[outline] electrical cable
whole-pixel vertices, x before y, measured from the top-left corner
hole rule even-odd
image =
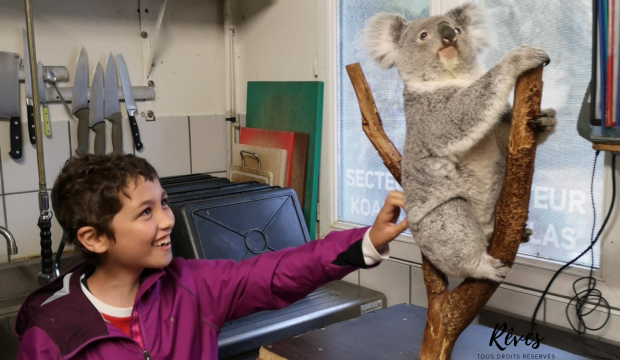
[[[609,209],[602,225],[594,239],[596,212],[594,211],[594,220],[591,237],[591,244],[579,255],[556,271],[554,275],[543,292],[533,314],[530,329],[533,334],[536,324],[536,316],[541,305],[552,284],[560,273],[575,262],[589,251],[592,250],[592,257],[589,276],[579,278],[573,284],[573,290],[575,295],[566,306],[566,314],[569,323],[580,339],[585,345],[614,357],[620,359],[620,356],[595,347],[585,342],[582,336],[588,330],[595,331],[599,330],[605,326],[609,320],[610,316],[610,311],[609,304],[600,291],[596,289],[596,280],[593,276],[594,262],[594,254],[593,247],[599,239],[610,217],[614,207],[616,192],[616,186],[615,169],[616,155],[612,153],[612,200]],[[584,318],[594,312],[600,306],[607,308],[607,316],[602,325],[596,328],[587,327]],[[574,301],[576,313],[579,323],[576,329],[569,316],[569,308]],[[596,151],[593,168],[591,184],[591,194],[593,209],[594,209],[594,197],[593,192],[596,163],[600,151]],[[598,299],[597,303],[591,309],[586,312],[584,306],[590,298]],[[583,280],[588,280],[588,285],[585,290],[578,292],[575,285]]]

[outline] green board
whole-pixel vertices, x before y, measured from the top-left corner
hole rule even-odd
[[[247,102],[246,123],[247,127],[281,131],[304,132],[309,134],[308,155],[306,178],[306,186],[303,211],[311,239],[315,239],[319,174],[320,162],[321,136],[323,105],[323,95],[324,83],[311,81],[269,82],[257,82],[249,81],[247,91]]]

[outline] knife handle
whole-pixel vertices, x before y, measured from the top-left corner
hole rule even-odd
[[[95,132],[94,153],[97,155],[104,155],[105,153],[105,122],[103,121],[93,126],[92,130]]]
[[[140,139],[139,131],[138,126],[136,120],[134,116],[129,116],[129,121],[135,146],[136,150],[141,150],[143,146],[143,145]]]
[[[88,142],[89,134],[89,108],[85,108],[77,111],[75,115],[78,119],[78,127],[77,131],[78,139],[78,147],[76,150],[76,155],[81,156],[88,152],[89,140]]]
[[[43,104],[42,109],[43,107],[44,130],[45,134],[47,137],[51,136],[51,128],[49,118],[49,114],[47,104]]]
[[[28,128],[28,132],[30,141],[31,144],[35,145],[36,143],[35,129],[34,126],[35,126],[34,121],[34,106],[28,104],[27,107]]]
[[[112,145],[113,149],[112,153],[117,154],[123,154],[122,147],[122,124],[121,122],[122,118],[121,113],[117,112],[109,116],[108,119],[112,124],[112,129],[111,133],[112,139]]]
[[[22,135],[21,122],[19,117],[12,117],[10,120],[10,148],[9,155],[14,159],[20,159],[22,156]]]

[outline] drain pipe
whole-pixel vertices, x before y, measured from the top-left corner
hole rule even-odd
[[[239,120],[236,113],[236,93],[237,89],[235,75],[236,71],[235,67],[235,48],[234,44],[235,38],[235,32],[233,22],[233,0],[224,0],[224,50],[225,74],[226,110],[227,131],[230,131],[230,139],[227,143],[227,164],[232,164],[233,155],[232,150],[233,144],[236,143],[236,133],[239,126]]]
[[[39,285],[45,285],[54,279],[52,255],[51,224],[52,213],[49,210],[49,195],[47,191],[46,182],[43,146],[42,141],[43,139],[40,118],[40,102],[38,91],[33,91],[33,107],[37,160],[39,180],[39,207],[40,213],[38,224],[40,231],[41,257],[41,271],[38,275],[38,281]],[[28,49],[30,56],[30,66],[32,89],[38,89],[37,62],[35,44],[32,5],[32,0],[25,0],[26,25],[28,44]]]

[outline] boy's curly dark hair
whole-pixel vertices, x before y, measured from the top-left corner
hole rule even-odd
[[[136,183],[141,179],[152,181],[159,178],[157,172],[145,159],[132,155],[97,155],[87,154],[83,156],[74,156],[68,159],[56,180],[51,193],[51,201],[55,215],[64,232],[64,242],[73,245],[89,266],[96,266],[100,263],[98,254],[88,251],[77,239],[77,232],[81,227],[92,226],[98,234],[104,235],[113,240],[115,239],[111,224],[113,217],[122,209],[122,201],[121,194],[128,197],[127,188],[131,180]]]

